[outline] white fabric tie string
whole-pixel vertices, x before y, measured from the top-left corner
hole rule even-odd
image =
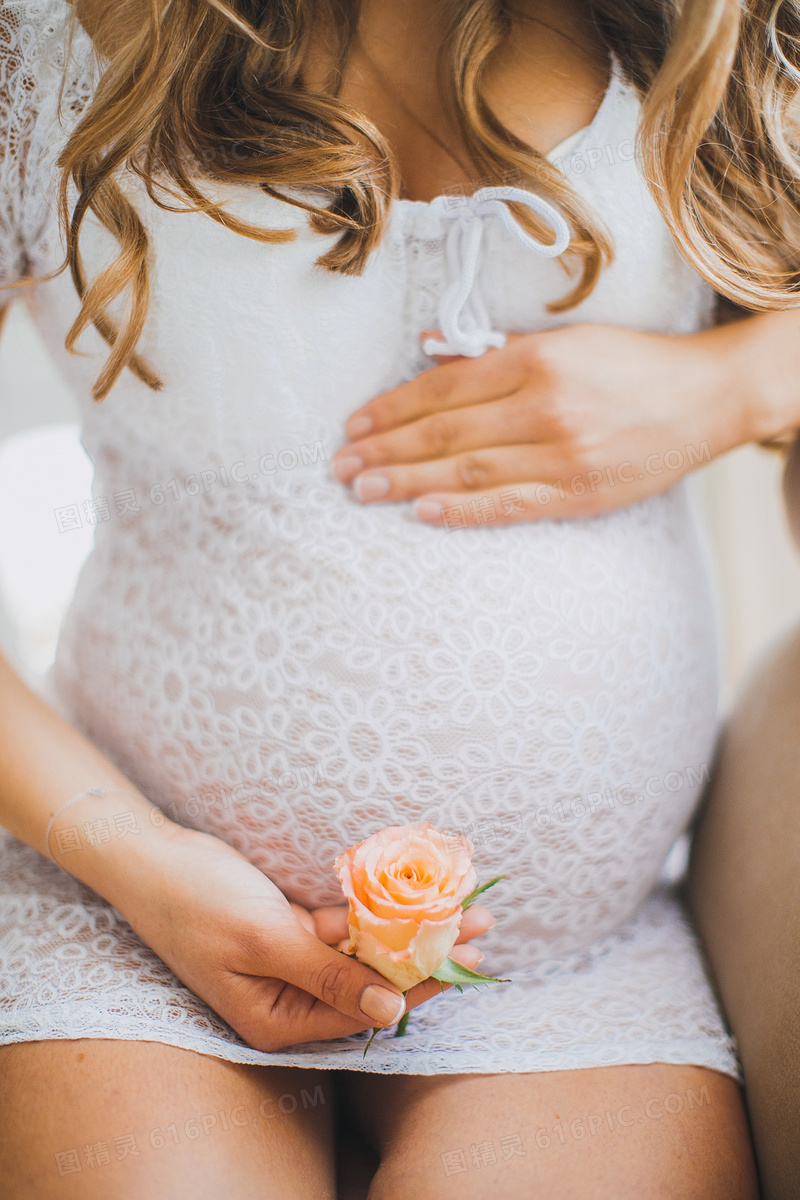
[[[446,240],[446,257],[451,283],[442,297],[439,308],[439,324],[444,340],[426,339],[422,348],[426,355],[458,355],[477,357],[491,347],[502,348],[506,341],[506,335],[491,329],[488,315],[477,285],[477,276],[480,265],[484,225],[480,218],[495,213],[516,240],[539,256],[553,258],[562,255],[570,243],[570,227],[555,207],[538,195],[513,186],[490,186],[479,190],[469,197],[439,196],[431,204],[432,212],[451,221]],[[512,216],[507,206],[508,202],[520,202],[544,218],[553,230],[555,241],[550,245],[539,242],[528,234]]]

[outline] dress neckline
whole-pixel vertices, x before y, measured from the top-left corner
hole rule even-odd
[[[544,156],[552,164],[561,156],[567,154],[571,156],[579,153],[590,137],[597,137],[611,107],[630,87],[626,82],[617,56],[611,51],[609,57],[609,78],[607,86],[593,119],[581,129],[568,136]],[[446,201],[456,194],[463,198],[462,193],[443,193],[427,201],[392,196],[390,210],[403,225],[410,221],[431,219]],[[270,199],[261,189],[250,184],[242,185],[220,184],[216,194],[212,182],[207,179],[204,184],[205,191],[223,202],[231,201],[233,191],[239,193],[239,201],[252,202],[254,192],[258,193],[255,201],[260,216],[265,200]],[[322,206],[329,197],[323,189],[299,186],[280,189],[284,197],[302,200],[310,198]],[[304,211],[299,218],[295,209],[294,217],[286,227],[291,228],[306,221],[307,215]],[[283,209],[291,206],[276,200]],[[321,236],[315,233],[313,238],[317,239]]]
[[[609,56],[609,80],[597,110],[591,122],[565,138],[544,156],[549,162],[553,162],[568,150],[570,154],[578,153],[588,137],[599,129],[611,105],[625,87],[625,83],[618,57],[612,51]],[[420,212],[435,207],[439,207],[449,194],[445,193],[426,201],[397,197],[392,200],[393,205]]]

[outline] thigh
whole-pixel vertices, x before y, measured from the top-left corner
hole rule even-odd
[[[368,1200],[397,1200],[412,1193],[419,1200],[436,1197],[442,1200],[513,1200],[534,1195],[553,1200],[725,1200],[756,1200],[757,1192],[749,1134],[738,1084],[727,1076],[703,1068],[651,1064],[528,1074],[435,1076],[350,1074],[346,1086],[363,1127],[381,1154]]]
[[[334,1200],[333,1095],[327,1075],[312,1069],[243,1066],[210,1056],[157,1043],[86,1039],[21,1043],[0,1047],[0,1173],[6,1195],[35,1200],[108,1200],[138,1200],[190,1195],[196,1200],[263,1200]]]
[[[800,939],[800,823],[797,818],[800,771],[800,629],[796,629],[771,652],[745,688],[730,719],[713,774],[713,784],[693,841],[688,892],[693,914],[711,959],[725,1011],[737,1040],[743,1066],[748,1104],[765,1200],[795,1200],[800,1194]]]

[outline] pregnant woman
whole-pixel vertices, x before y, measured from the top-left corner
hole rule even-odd
[[[168,0],[2,2],[2,283],[39,278],[26,299],[82,404],[82,441],[96,468],[93,499],[66,498],[57,520],[97,526],[41,699],[4,666],[0,693],[2,862],[2,1172],[13,1197],[335,1197],[334,1099],[344,1097],[379,1159],[368,1197],[688,1197],[748,1200],[757,1194],[735,1055],[692,932],[660,869],[707,781],[717,730],[715,630],[704,565],[681,476],[716,453],[800,423],[791,385],[797,317],[779,311],[715,327],[717,293],[753,310],[790,308],[798,275],[798,178],[783,119],[797,73],[794,6],[725,0],[666,3],[499,2]],[[471,836],[479,878],[506,877],[464,923],[460,956],[508,982],[460,994],[429,981],[410,991],[407,1035],[392,1036],[405,1004],[398,989],[336,949],[345,923],[333,857],[381,827],[422,820]]]

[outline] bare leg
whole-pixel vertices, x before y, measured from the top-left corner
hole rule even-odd
[[[171,1200],[178,1195],[197,1200],[335,1200],[333,1144],[334,1096],[326,1073],[311,1069],[244,1066],[159,1043],[87,1039],[83,1040],[30,1042],[0,1047],[0,1171],[4,1195],[32,1200]]]
[[[427,1076],[348,1074],[348,1085],[362,1124],[379,1149],[381,1161],[368,1200],[398,1200],[413,1195],[416,1200],[487,1200],[519,1200],[523,1196],[548,1200],[748,1200],[757,1200],[757,1191],[751,1145],[739,1087],[733,1079],[705,1068],[653,1064],[530,1074]]]
[[[764,1200],[796,1200],[800,1192],[800,634],[796,631],[774,650],[746,689],[728,726],[714,774],[710,794],[694,837],[687,896],[709,953],[725,1008],[740,1050]]]

